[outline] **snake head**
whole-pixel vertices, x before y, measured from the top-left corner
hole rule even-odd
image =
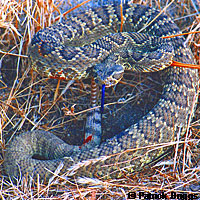
[[[105,84],[105,87],[110,87],[115,85],[122,79],[124,71],[124,67],[123,66],[118,64],[110,65],[109,66],[104,64],[100,64],[102,63],[95,65],[94,70],[93,68],[96,78],[97,82],[101,84]]]

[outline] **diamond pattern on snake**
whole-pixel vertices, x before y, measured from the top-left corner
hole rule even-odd
[[[162,94],[156,105],[143,117],[122,132],[92,148],[84,151],[67,144],[49,132],[35,130],[31,132],[22,133],[11,141],[6,150],[4,165],[7,173],[11,176],[18,176],[27,174],[34,175],[38,174],[43,178],[47,178],[51,176],[50,171],[55,171],[61,162],[63,166],[60,173],[64,173],[68,176],[77,176],[100,177],[106,178],[115,177],[119,177],[125,172],[132,172],[140,169],[147,164],[166,151],[169,147],[162,147],[152,151],[147,148],[140,148],[150,145],[155,145],[172,141],[177,133],[183,135],[187,127],[189,118],[193,107],[193,101],[198,92],[198,75],[196,70],[174,67],[168,67],[173,60],[185,63],[194,63],[194,59],[190,50],[184,43],[185,39],[181,36],[166,39],[162,39],[162,37],[181,33],[179,29],[169,17],[152,8],[130,3],[123,4],[123,32],[120,32],[121,20],[120,9],[120,5],[106,5],[88,9],[72,16],[70,19],[46,28],[40,31],[33,37],[29,51],[33,68],[40,73],[50,77],[55,77],[69,80],[82,79],[90,75],[95,76],[95,80],[99,85],[104,84],[108,87],[117,84],[121,79],[125,70],[139,71],[148,72],[162,70],[165,68],[166,76]],[[38,153],[48,156],[48,160],[37,160],[32,158],[32,155]]]

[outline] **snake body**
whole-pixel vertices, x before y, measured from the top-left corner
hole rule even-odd
[[[51,171],[55,171],[59,165],[62,166],[60,172],[70,176],[74,175],[78,176],[101,177],[107,178],[112,177],[118,177],[124,172],[138,170],[146,164],[150,162],[165,151],[168,147],[160,147],[153,151],[147,151],[150,149],[141,147],[174,141],[177,133],[183,134],[187,127],[190,118],[193,114],[193,108],[196,96],[198,92],[198,76],[196,70],[175,67],[171,67],[165,70],[167,75],[161,98],[152,110],[135,124],[112,138],[107,140],[91,150],[83,151],[66,144],[51,133],[43,131],[37,131],[23,133],[16,137],[9,145],[6,150],[4,165],[7,173],[12,176],[16,176],[28,174],[33,175],[39,174],[42,178],[49,177]],[[122,49],[124,41],[115,39],[109,35],[120,31],[121,20],[120,9],[119,5],[108,5],[96,8],[92,8],[79,14],[73,16],[65,22],[57,24],[41,31],[32,41],[32,46],[31,55],[33,59],[33,64],[38,71],[42,71],[50,76],[73,79],[74,78],[81,78],[87,76],[87,70],[97,63],[101,67],[102,60],[105,60],[110,53],[104,42],[113,41]],[[141,33],[159,37],[181,33],[180,31],[170,18],[164,14],[158,15],[160,13],[154,9],[140,5],[132,4],[123,4],[123,14],[124,18],[123,31],[128,32],[136,32],[140,31]],[[183,37],[179,36],[165,40],[173,46],[173,60],[185,63],[194,63],[194,59],[189,48],[185,46]],[[33,155],[39,153],[45,156],[48,160],[38,160],[33,158]],[[104,39],[98,41],[98,48],[95,48],[95,40],[104,37]],[[62,39],[69,46],[66,50],[61,41]],[[121,33],[121,39],[128,33]],[[51,45],[45,47],[45,40]],[[85,52],[84,47],[87,46],[89,50]],[[64,67],[68,62],[68,68]],[[59,42],[60,46],[56,46]]]

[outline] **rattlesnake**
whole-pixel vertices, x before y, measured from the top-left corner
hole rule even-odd
[[[85,151],[80,151],[78,147],[74,147],[66,144],[51,133],[43,131],[37,131],[23,133],[16,137],[9,145],[6,150],[4,165],[7,173],[12,176],[17,176],[27,174],[34,175],[38,173],[42,178],[47,177],[52,174],[47,170],[55,171],[58,166],[62,166],[61,173],[65,172],[67,176],[73,176],[71,175],[97,177],[102,176],[106,178],[120,176],[124,172],[138,170],[165,151],[167,147],[159,148],[153,151],[147,151],[150,149],[141,147],[174,141],[178,132],[182,135],[186,129],[190,118],[198,91],[198,76],[196,70],[187,69],[175,67],[170,67],[167,69],[167,75],[161,98],[152,110],[135,124],[114,137],[109,139],[93,149]],[[80,41],[84,41],[84,45],[88,45],[92,42],[91,37],[100,38],[104,36],[108,38],[110,34],[120,31],[121,22],[120,5],[108,5],[90,9],[73,16],[66,21],[53,26],[40,32],[40,37],[35,37],[32,44],[38,44],[33,47],[32,55],[36,54],[37,59],[33,59],[33,65],[37,66],[37,70],[46,72],[50,76],[59,76],[65,78],[66,74],[72,73],[71,78],[77,77],[81,78],[87,75],[88,69],[94,66],[88,67],[85,60],[78,60],[78,52],[74,51],[74,46],[82,45]],[[163,14],[159,15],[159,12],[154,9],[140,5],[130,4],[123,4],[123,31],[128,32],[139,32],[159,37],[181,33],[178,28],[170,18]],[[194,59],[190,50],[186,47],[182,35],[166,40],[172,44],[174,51],[174,55],[173,60],[185,63],[194,63]],[[65,35],[66,45],[70,45],[67,54],[62,45],[59,47],[54,47],[54,40],[62,39],[61,35]],[[73,60],[74,67],[66,69],[63,74],[62,60]],[[37,160],[32,158],[32,154],[40,154],[44,155],[49,160]],[[44,42],[51,42],[49,47],[41,47],[43,35],[45,39]],[[80,63],[87,67],[80,69]],[[52,37],[45,37],[48,32]],[[94,45],[92,51],[97,51]],[[81,50],[78,46],[77,51]],[[77,40],[80,36],[81,40]],[[63,51],[63,55],[59,54]],[[76,72],[75,76],[72,72]],[[86,59],[89,56],[85,55]],[[53,48],[52,52],[50,46]]]

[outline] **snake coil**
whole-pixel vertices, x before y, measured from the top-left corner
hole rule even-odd
[[[40,174],[42,178],[52,175],[46,169],[54,172],[61,162],[63,165],[61,172],[69,176],[88,176],[92,177],[99,176],[107,178],[120,176],[124,172],[137,170],[154,159],[165,151],[167,147],[160,147],[153,151],[141,147],[174,141],[176,133],[180,132],[182,136],[186,129],[198,90],[198,76],[196,70],[174,67],[167,68],[167,75],[161,98],[152,110],[138,121],[127,129],[90,150],[86,151],[81,151],[66,144],[51,133],[42,131],[37,131],[23,133],[13,139],[6,150],[4,165],[7,173],[12,176],[24,175],[28,173],[32,175]],[[95,8],[91,8],[72,17],[66,21],[52,26],[40,31],[34,38],[32,42],[32,46],[31,55],[34,67],[39,71],[45,72],[49,76],[57,76],[72,79],[75,77],[81,78],[87,75],[87,70],[102,62],[110,53],[110,45],[118,45],[122,51],[121,58],[124,51],[129,52],[123,47],[126,47],[124,37],[127,33],[121,33],[121,36],[113,37],[110,35],[120,31],[120,10],[119,5],[107,5]],[[160,13],[154,9],[140,5],[132,4],[123,4],[123,11],[124,21],[123,30],[127,32],[139,32],[153,36],[161,37],[180,33],[179,29],[169,17],[164,14],[158,15]],[[185,46],[183,37],[179,36],[165,40],[173,46],[173,60],[185,63],[194,63],[194,58],[189,48]],[[48,160],[37,160],[32,157],[34,153],[40,153],[48,157]],[[101,44],[95,45],[95,41],[103,37]],[[140,47],[145,41],[141,40]],[[85,47],[88,47],[88,51],[85,51]],[[134,39],[133,43],[138,39]]]

